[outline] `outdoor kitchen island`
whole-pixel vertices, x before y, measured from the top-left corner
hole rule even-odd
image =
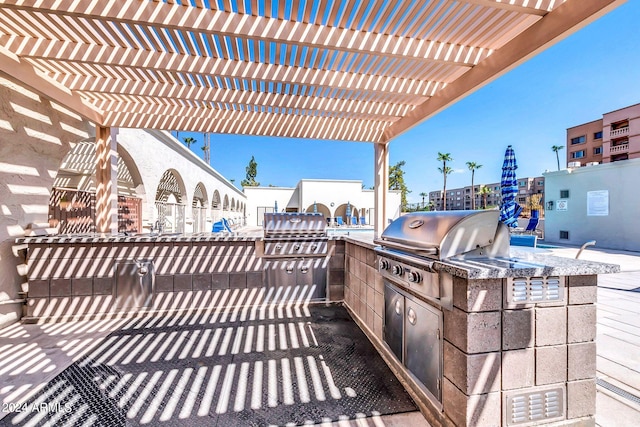
[[[345,303],[358,323],[381,353],[396,375],[402,379],[431,425],[482,426],[539,425],[595,426],[596,390],[596,298],[597,274],[618,272],[620,266],[555,257],[511,247],[509,258],[480,257],[467,260],[434,260],[429,267],[441,292],[440,299],[417,291],[412,280],[390,280],[396,261],[403,266],[400,274],[406,277],[413,272],[405,259],[381,256],[378,244],[363,236],[348,236],[346,240]],[[417,335],[407,330],[421,323],[431,323]],[[401,323],[398,330],[390,317],[405,318]],[[384,276],[378,272],[386,267],[389,273]],[[412,372],[406,367],[412,365],[420,372]],[[383,262],[384,258],[391,263],[387,267]]]
[[[343,302],[355,320],[411,394],[431,425],[497,426],[542,424],[563,425],[595,425],[595,342],[597,274],[618,272],[617,266],[548,256],[511,249],[510,257],[435,260],[428,266],[437,277],[438,296],[413,289],[412,282],[390,281],[379,272],[381,259],[374,249],[379,247],[369,233],[329,236],[324,263],[328,266],[326,301]],[[265,241],[259,235],[230,235],[83,237],[37,237],[18,240],[27,246],[28,285],[25,321],[39,322],[87,316],[116,315],[137,311],[154,315],[178,311],[219,310],[229,307],[264,307],[266,293],[264,260],[258,256]],[[398,310],[395,304],[385,308],[386,287],[404,300],[402,310],[413,308],[417,315],[408,312],[404,325],[430,323],[425,336],[401,341],[400,358],[385,341],[386,312]],[[117,294],[118,265],[122,265],[123,275],[155,272],[155,282],[151,293],[133,293],[128,300]],[[417,357],[422,372],[406,369]],[[403,276],[412,272],[402,269]]]

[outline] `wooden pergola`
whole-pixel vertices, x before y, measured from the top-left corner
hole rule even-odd
[[[56,0],[0,0],[0,70],[96,124],[98,143],[98,195],[99,229],[109,232],[113,215],[113,152],[115,133],[110,130],[122,127],[366,142],[375,143],[376,199],[376,225],[378,233],[386,222],[384,189],[388,188],[388,142],[554,43],[621,4],[625,0],[442,0],[438,1],[338,0]]]

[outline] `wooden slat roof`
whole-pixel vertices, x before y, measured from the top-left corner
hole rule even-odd
[[[546,47],[623,2],[619,0],[361,0],[166,0],[0,0],[0,70],[21,80],[78,113],[103,126],[377,142],[385,143]]]

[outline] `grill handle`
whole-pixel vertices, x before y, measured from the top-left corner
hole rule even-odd
[[[384,246],[409,252],[417,253],[427,255],[438,255],[438,248],[433,247],[431,248],[420,248],[415,246],[407,245],[391,241],[379,239],[374,239],[374,243]]]

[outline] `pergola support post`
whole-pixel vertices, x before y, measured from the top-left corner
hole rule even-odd
[[[374,233],[375,237],[380,237],[386,226],[388,217],[387,212],[387,197],[389,186],[389,155],[388,144],[374,143],[374,160],[375,182],[374,203],[375,207],[374,228]]]
[[[111,234],[117,234],[118,230],[118,212],[117,175],[118,171],[117,164],[117,130],[106,127],[96,126],[96,230],[98,233]]]

